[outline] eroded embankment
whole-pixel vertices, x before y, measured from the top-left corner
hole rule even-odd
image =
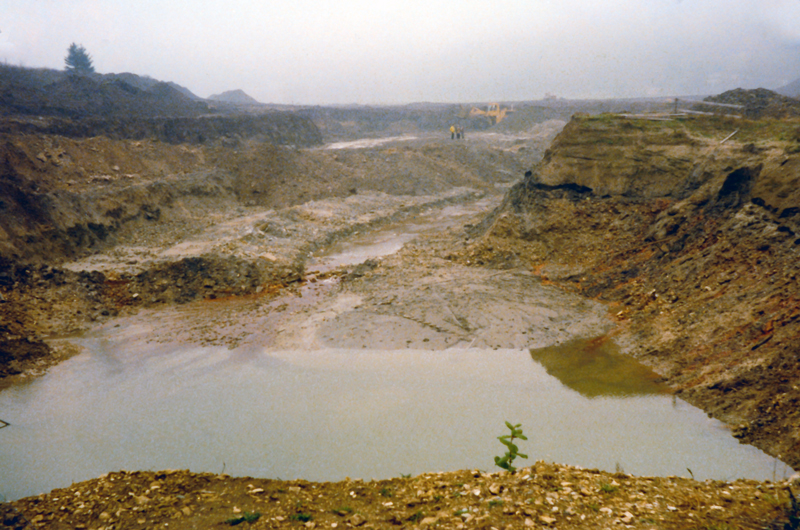
[[[198,144],[223,143],[236,146],[240,141],[254,138],[277,145],[291,145],[301,147],[319,146],[322,142],[322,134],[312,121],[292,113],[267,111],[253,115],[221,115],[125,118],[87,117],[76,119],[53,117],[19,117],[0,120],[0,134],[24,134],[55,135],[72,138],[89,138],[101,136],[118,140],[128,139],[137,140],[156,140],[171,144]]]
[[[169,145],[155,141],[117,141],[102,137],[77,140],[54,136],[22,135],[3,138],[0,217],[0,311],[4,317],[0,331],[1,375],[20,373],[36,359],[52,357],[40,337],[79,330],[89,322],[112,317],[133,307],[267,291],[297,280],[302,274],[305,254],[343,234],[434,205],[467,200],[495,190],[497,182],[510,181],[523,172],[512,154],[502,149],[434,141],[421,146],[387,146],[357,150],[291,149],[253,141],[231,148],[216,146]]]
[[[800,173],[798,122],[729,120],[708,118],[660,122],[599,116],[575,118],[556,139],[541,164],[510,192],[503,206],[485,222],[480,239],[454,258],[480,264],[506,263],[511,256],[544,278],[591,297],[608,302],[619,324],[617,339],[628,352],[656,369],[681,396],[734,427],[734,435],[799,468],[800,462],[800,299],[797,294],[800,263]]]

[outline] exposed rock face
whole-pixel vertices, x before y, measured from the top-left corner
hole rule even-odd
[[[737,436],[796,466],[800,466],[800,298],[797,294],[800,271],[800,158],[797,140],[779,141],[776,137],[796,129],[799,124],[693,120],[682,122],[647,122],[603,117],[576,117],[555,141],[542,163],[509,193],[504,206],[483,224],[483,236],[467,256],[491,264],[493,254],[509,252],[544,277],[610,303],[620,325],[617,339],[628,351],[660,372],[679,394],[735,427]],[[719,143],[738,126],[738,139]]]

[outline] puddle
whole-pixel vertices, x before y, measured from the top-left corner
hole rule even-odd
[[[664,394],[608,391],[591,399],[557,380],[525,350],[384,351],[380,350],[267,351],[262,348],[179,347],[129,343],[123,334],[116,338],[83,339],[87,351],[54,368],[48,375],[25,386],[12,388],[0,394],[0,410],[12,425],[1,430],[0,483],[7,500],[32,495],[120,469],[153,470],[175,468],[258,477],[328,481],[359,477],[365,479],[471,468],[494,470],[493,457],[503,452],[496,437],[504,432],[504,420],[521,423],[529,439],[520,449],[536,459],[645,475],[688,475],[688,467],[697,479],[778,478],[791,471],[751,446],[741,445],[719,424],[691,406]]]
[[[365,261],[390,255],[400,250],[402,246],[423,234],[439,232],[457,225],[480,213],[488,211],[499,204],[500,198],[495,195],[474,201],[442,207],[430,212],[411,215],[404,219],[389,224],[379,229],[359,234],[353,234],[315,254],[307,264],[306,270],[324,272],[345,266],[361,263]]]
[[[329,144],[323,147],[326,149],[331,150],[342,149],[359,149],[376,147],[390,143],[401,141],[411,141],[419,139],[419,137],[410,135],[402,135],[400,136],[396,136],[381,138],[370,138],[351,141],[339,142]]]

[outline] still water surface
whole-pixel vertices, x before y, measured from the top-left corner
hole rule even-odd
[[[789,471],[753,447],[740,445],[718,422],[667,394],[650,379],[632,387],[628,378],[617,384],[602,377],[603,365],[613,366],[609,374],[627,370],[613,352],[597,352],[575,358],[571,373],[588,363],[590,377],[604,382],[583,387],[574,381],[563,383],[549,372],[559,371],[546,351],[452,349],[441,352],[338,350],[314,351],[269,351],[259,348],[182,347],[127,344],[121,331],[81,340],[87,351],[54,368],[42,379],[0,393],[0,409],[11,426],[0,430],[0,491],[8,500],[31,495],[119,469],[153,470],[175,468],[283,479],[338,480],[348,476],[368,479],[467,468],[493,470],[493,457],[502,453],[497,436],[504,433],[504,420],[521,423],[530,441],[521,443],[521,451],[535,459],[648,475],[688,475],[688,467],[697,479],[747,477],[766,480]]]
[[[505,451],[495,437],[505,433],[505,420],[522,424],[529,441],[520,443],[520,450],[532,457],[521,466],[538,459],[644,475],[689,475],[688,467],[697,479],[781,478],[792,471],[753,447],[739,444],[719,422],[707,418],[704,413],[665,393],[652,372],[617,352],[608,340],[576,341],[537,350],[450,349],[445,351],[369,350],[275,351],[253,345],[236,348],[188,346],[176,340],[164,346],[141,339],[158,333],[158,324],[125,324],[76,340],[86,351],[51,369],[44,378],[0,392],[0,417],[13,425],[0,430],[0,495],[9,500],[44,492],[119,469],[136,470],[185,469],[282,479],[339,480],[347,477],[368,479],[469,468],[494,471],[493,457]],[[469,205],[456,205],[353,237],[319,254],[310,267],[322,271],[392,253],[418,234],[458,224],[496,199],[488,198]]]

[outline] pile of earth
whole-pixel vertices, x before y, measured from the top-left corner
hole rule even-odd
[[[475,230],[476,240],[466,248],[452,253],[450,259],[475,265],[506,267],[510,261],[566,288],[609,303],[618,325],[615,337],[628,353],[654,368],[680,396],[735,428],[735,435],[798,468],[800,462],[800,300],[797,295],[800,275],[800,149],[798,121],[757,121],[707,116],[669,121],[652,121],[603,115],[575,117],[555,140],[539,165],[508,193],[504,205]]]
[[[6,116],[15,115],[54,116],[67,118],[104,117],[143,118],[161,116],[197,116],[211,112],[208,105],[195,99],[168,83],[156,82],[145,88],[146,83],[132,81],[130,73],[126,78],[111,74],[78,75],[50,70],[30,69],[0,64],[0,115]]]
[[[211,95],[208,99],[212,100],[245,105],[260,105],[260,102],[250,96],[240,89],[228,91],[218,94]]]
[[[794,98],[800,98],[800,78],[774,90],[783,95]]]
[[[254,139],[280,145],[311,146],[323,143],[320,131],[310,120],[295,114],[263,109],[256,113],[239,113],[237,108],[224,105],[209,105],[183,87],[129,74],[104,74],[76,75],[52,70],[23,68],[0,64],[0,133],[54,135],[76,138],[91,138],[101,136],[114,139],[159,140],[163,142],[199,144],[216,143],[232,146],[245,139]]]
[[[800,100],[782,95],[767,89],[762,88],[749,90],[739,88],[714,96],[709,96],[703,100],[709,102],[730,105],[738,105],[742,107],[742,115],[750,119],[795,117],[800,116]],[[696,110],[711,112],[719,111],[718,107],[703,106],[702,103],[695,106]]]
[[[647,478],[540,462],[513,472],[457,471],[375,481],[349,480],[332,483],[316,483],[300,480],[286,481],[212,474],[194,474],[187,471],[121,471],[44,494],[0,505],[3,526],[14,529],[157,528],[183,529],[240,527],[257,529],[280,528],[390,528],[493,529],[530,528],[605,529],[610,527],[676,529],[706,528],[773,529],[795,529],[800,516],[800,505],[792,504],[793,494],[790,484],[742,480],[700,482],[688,478],[668,477]]]

